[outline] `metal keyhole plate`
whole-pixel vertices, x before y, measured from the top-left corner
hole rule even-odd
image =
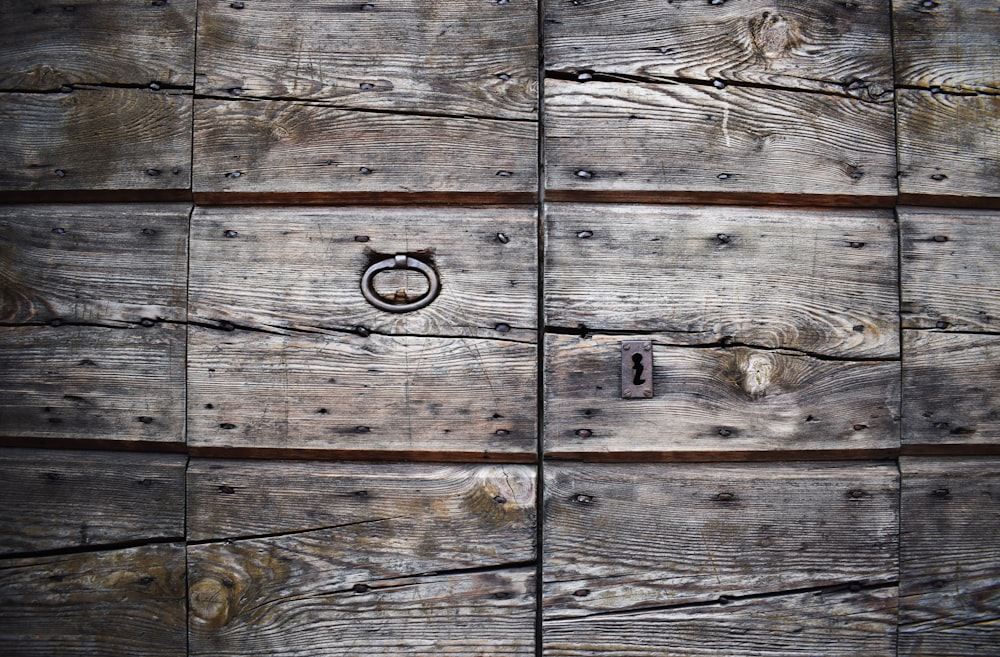
[[[653,396],[653,354],[651,341],[626,341],[621,343],[621,381],[622,399],[649,398]]]

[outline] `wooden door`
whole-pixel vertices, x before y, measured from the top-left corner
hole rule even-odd
[[[163,0],[90,3],[0,0],[0,263],[0,653],[15,655],[510,655],[585,656],[996,655],[999,524],[997,393],[998,188],[997,13],[994,4],[904,1],[414,0]]]

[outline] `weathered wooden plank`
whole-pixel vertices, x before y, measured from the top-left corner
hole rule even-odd
[[[841,211],[613,205],[550,204],[547,215],[545,309],[547,326],[588,331],[670,332],[675,343],[703,345],[719,342],[768,348],[786,348],[839,358],[895,358],[899,356],[896,226],[890,213],[879,211]]]
[[[239,326],[353,330],[360,325],[373,332],[535,340],[537,273],[537,232],[534,208],[410,208],[197,208],[192,223],[190,312],[192,320],[212,323],[227,321]],[[386,313],[369,304],[360,292],[359,281],[370,263],[398,253],[420,254],[433,261],[441,281],[441,294],[425,309],[408,313]],[[417,281],[395,281],[416,295],[422,275],[413,274]]]
[[[29,90],[54,90],[63,85],[88,84],[111,84],[193,86],[196,0],[177,0],[138,3],[127,0],[104,0],[94,3],[68,3],[52,0],[27,3],[20,0],[0,0],[0,15],[5,16],[0,31],[0,89]]]
[[[4,448],[0,453],[0,498],[8,501],[0,509],[0,553],[7,554],[136,542],[140,540],[175,538],[184,536],[184,458],[179,456],[23,449]]]
[[[74,325],[9,327],[0,328],[0,371],[4,371],[4,380],[0,388],[0,439],[17,441],[74,439],[95,445],[128,442],[166,444],[184,442],[185,356],[186,327],[170,324],[157,324],[153,327],[113,328]]]
[[[707,81],[743,82],[833,93],[849,93],[872,99],[880,99],[893,88],[889,0],[860,3],[826,2],[801,3],[790,0],[751,0],[737,3],[715,2],[661,2],[657,0],[637,0],[624,7],[612,0],[598,0],[591,2],[549,2],[545,4],[545,58],[547,69],[563,73],[596,72],[604,74]]]
[[[1000,223],[1000,213],[987,211],[917,208],[901,208],[898,212],[900,225],[902,252],[901,284],[902,288],[901,316],[904,328],[932,328],[963,331],[996,332],[1000,323],[1000,244],[993,238]]]
[[[954,205],[995,204],[1000,192],[1000,96],[983,94],[967,96],[907,89],[897,91],[897,106],[900,198],[906,202],[933,202]]]
[[[226,0],[199,3],[198,93],[224,96],[269,97],[308,99],[349,108],[414,113],[535,120],[537,116],[537,8],[535,2],[484,2],[480,0],[396,1],[388,5],[342,0],[335,2],[302,2],[287,0],[245,3],[238,7]]]
[[[59,655],[76,656],[163,656],[178,657],[186,654],[185,556],[183,544],[161,544],[111,551],[28,559],[0,559],[0,653],[22,657]]]
[[[782,453],[837,453],[857,456],[883,454],[899,448],[899,363],[879,361],[829,361],[793,351],[752,349],[741,347],[693,348],[673,345],[673,334],[637,335],[635,339],[653,340],[653,399],[622,400],[621,385],[621,343],[630,336],[546,336],[546,420],[544,449],[546,456],[556,458],[671,460],[705,458],[729,460],[773,456]]]
[[[189,478],[189,527],[198,544],[189,547],[191,624],[190,645],[192,655],[370,655],[374,651],[413,655],[534,655],[535,587],[534,551],[535,523],[535,471],[525,466],[465,466],[204,461],[193,461]]]
[[[821,587],[893,584],[897,577],[898,474],[895,464],[853,463],[830,464],[799,462],[778,464],[582,464],[551,463],[546,467],[543,608],[546,619],[582,617],[600,614],[716,602],[723,598],[793,593]]]
[[[0,205],[0,260],[4,271],[0,293],[0,324],[43,323],[55,320],[113,325],[128,325],[150,320],[185,321],[189,205],[174,204],[76,205]]]
[[[960,2],[937,2],[927,3],[916,0],[893,0],[893,25],[896,75],[898,84],[926,88],[936,87],[949,92],[963,91],[994,93],[1000,92],[1000,42],[997,37],[1000,26],[1000,15],[995,2],[988,0],[964,0]]]
[[[530,121],[506,121],[469,117],[448,117],[363,111],[318,105],[310,102],[198,99],[195,111],[195,164],[194,189],[196,193],[369,193],[375,203],[379,193],[422,193],[489,192],[531,198],[537,187],[537,124]]]
[[[996,388],[1000,377],[1000,336],[965,334],[931,331],[904,331],[903,400],[903,444],[907,446],[922,445],[1000,445],[1000,394]]]
[[[902,475],[902,512],[900,606],[900,654],[909,657],[983,657],[995,655],[1000,641],[1000,624],[996,612],[1000,597],[1000,459],[979,457],[974,459],[932,458],[904,458],[900,460]]]
[[[858,655],[894,655],[896,646],[895,631],[897,600],[895,587],[869,591],[842,591],[797,593],[770,598],[727,602],[679,609],[616,614],[591,618],[575,618],[547,621],[544,626],[543,654],[550,657],[612,656],[617,657],[786,657],[805,654],[826,657],[854,657]]]
[[[183,189],[190,187],[191,139],[191,93],[187,91],[100,87],[88,87],[55,93],[0,93],[0,141],[3,145],[0,160],[0,191],[85,190],[150,190]]]
[[[594,80],[584,82],[550,79],[545,84],[546,186],[551,200],[569,200],[572,195],[584,193],[618,194],[613,200],[628,198],[625,192],[660,193],[666,201],[674,194],[701,194],[706,200],[727,194],[768,196],[779,195],[814,196],[856,197],[874,205],[897,194],[892,104],[867,102],[843,96],[730,86],[719,90],[710,84],[647,83]]]

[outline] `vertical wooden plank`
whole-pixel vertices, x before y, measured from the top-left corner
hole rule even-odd
[[[900,655],[907,657],[982,657],[995,654],[1000,643],[1000,625],[996,612],[1000,594],[1000,458],[912,458],[902,457],[900,461],[902,473],[902,512],[900,606]]]

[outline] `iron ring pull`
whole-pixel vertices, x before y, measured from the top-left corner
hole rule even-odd
[[[360,285],[363,296],[372,306],[384,311],[396,313],[403,313],[415,311],[428,306],[436,297],[440,291],[440,281],[437,272],[429,265],[422,261],[404,254],[397,254],[393,257],[384,259],[369,266],[362,276]],[[411,270],[420,272],[428,280],[428,290],[424,295],[413,301],[406,303],[396,303],[388,300],[376,292],[373,284],[375,276],[379,273],[388,270]]]

